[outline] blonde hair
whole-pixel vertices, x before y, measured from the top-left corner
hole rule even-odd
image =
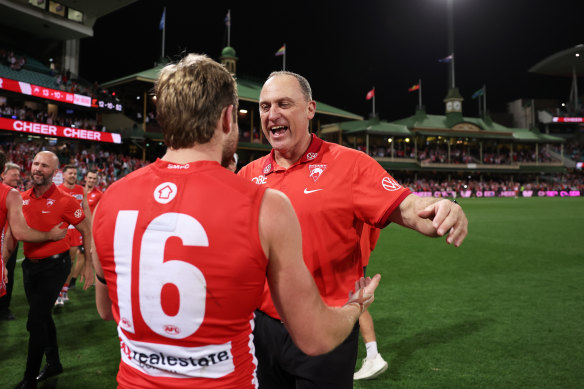
[[[233,105],[233,121],[237,119],[237,86],[234,78],[223,66],[212,60],[205,55],[189,54],[176,64],[167,65],[161,70],[154,88],[156,97],[157,119],[163,130],[165,143],[169,147],[175,149],[191,147],[195,144],[203,144],[209,142],[213,135],[218,121],[224,108]]]

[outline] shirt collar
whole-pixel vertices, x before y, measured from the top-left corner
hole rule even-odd
[[[297,162],[292,165],[301,164],[315,160],[317,158],[324,140],[318,138],[314,133],[310,135],[312,137],[310,145],[302,156]],[[267,157],[264,163],[262,171],[263,175],[267,175],[277,170],[276,168],[277,166],[274,156],[275,152],[273,148],[270,153]]]
[[[49,198],[57,188],[55,184],[53,182],[52,184],[49,188],[42,196],[38,197],[39,198]],[[37,198],[35,195],[34,190],[34,188],[31,188],[31,197]]]

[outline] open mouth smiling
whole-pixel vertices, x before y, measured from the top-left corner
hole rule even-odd
[[[289,127],[285,126],[279,125],[280,126],[275,126],[271,127],[270,132],[274,135],[279,135],[284,133],[288,128]]]

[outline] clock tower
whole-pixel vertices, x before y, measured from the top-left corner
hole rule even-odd
[[[459,91],[457,87],[454,87],[449,89],[448,93],[444,100],[445,104],[446,112],[446,118],[448,124],[449,122],[449,127],[459,122],[463,121],[462,110],[462,101],[464,100]]]

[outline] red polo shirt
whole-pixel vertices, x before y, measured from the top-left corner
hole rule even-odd
[[[34,194],[33,188],[21,193],[23,200],[23,212],[28,225],[32,228],[42,231],[49,231],[52,227],[61,222],[65,222],[62,228],[66,228],[70,224],[75,226],[83,220],[85,216],[78,200],[60,190],[53,184],[41,197],[37,198]],[[28,258],[39,259],[62,253],[70,249],[69,241],[66,238],[55,242],[51,241],[37,243],[23,242],[24,255]]]
[[[90,210],[93,213],[95,209],[103,194],[97,187],[94,187],[91,191],[87,193],[87,199]]]
[[[244,167],[238,174],[257,184],[282,191],[290,200],[301,224],[304,260],[314,279],[324,301],[330,306],[342,306],[347,300],[348,292],[354,288],[354,283],[363,273],[361,255],[360,239],[364,222],[381,229],[389,223],[388,217],[411,192],[397,183],[379,163],[365,153],[321,140],[313,135],[310,146],[300,160],[288,168],[278,166],[274,157],[274,151]],[[279,317],[274,307],[266,283],[264,299],[260,309],[267,314],[275,318]]]

